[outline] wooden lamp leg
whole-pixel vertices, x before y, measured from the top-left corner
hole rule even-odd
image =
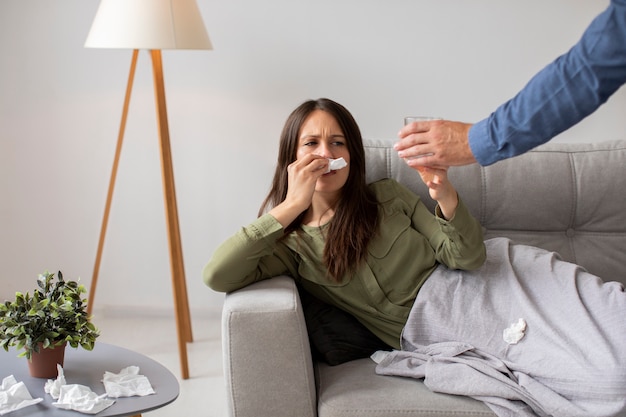
[[[151,54],[153,66],[154,82],[156,105],[160,142],[165,207],[169,242],[172,282],[174,293],[174,301],[176,313],[179,350],[181,363],[182,379],[189,378],[188,369],[186,343],[192,341],[191,325],[188,302],[178,217],[170,141],[166,107],[162,62],[160,50],[151,50]]]
[[[104,214],[101,226],[100,235],[90,289],[89,291],[87,312],[91,316],[93,307],[98,279],[101,260],[108,222],[110,210],[115,184],[126,124],[128,111],[134,78],[138,54],[138,50],[134,50],[133,52],[129,74],[120,126],[111,174],[105,206]]]

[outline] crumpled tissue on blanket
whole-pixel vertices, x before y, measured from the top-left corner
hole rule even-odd
[[[517,344],[524,336],[527,325],[526,321],[521,317],[517,322],[511,324],[508,328],[504,329],[503,334],[503,339],[506,343],[511,344]]]

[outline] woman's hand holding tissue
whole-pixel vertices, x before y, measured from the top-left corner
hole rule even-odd
[[[288,177],[288,187],[286,196],[284,201],[268,212],[273,215],[282,226],[285,227],[292,223],[298,216],[308,208],[311,204],[317,181],[322,175],[324,175],[329,164],[329,160],[321,156],[313,154],[307,154],[290,164],[287,169]]]

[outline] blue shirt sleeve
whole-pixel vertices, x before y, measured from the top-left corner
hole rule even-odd
[[[489,165],[503,159],[518,155],[548,141],[558,134],[574,125],[593,112],[609,98],[626,80],[626,0],[612,0],[608,8],[593,20],[577,44],[534,76],[529,82],[515,97],[498,107],[489,117],[474,124],[469,132],[469,144],[473,154],[481,165]]]

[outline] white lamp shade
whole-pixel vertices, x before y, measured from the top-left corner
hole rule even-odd
[[[149,49],[213,49],[195,0],[102,0],[85,43],[85,47],[104,48]]]

